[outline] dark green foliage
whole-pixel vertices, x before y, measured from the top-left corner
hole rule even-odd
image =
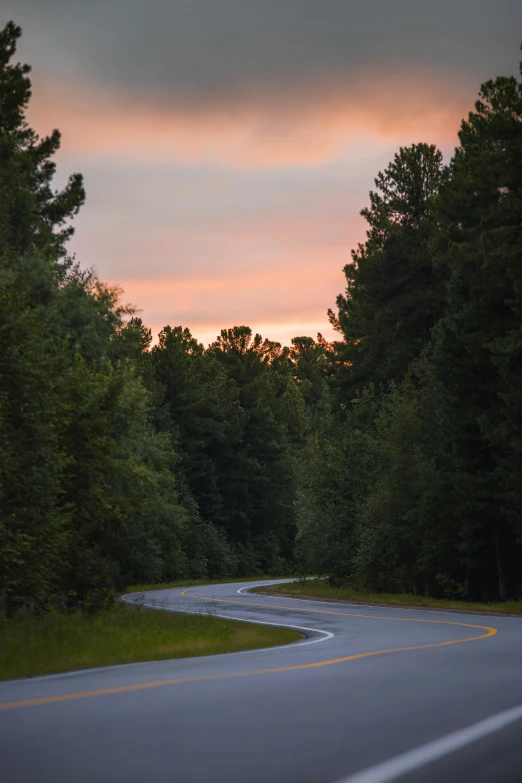
[[[187,578],[208,579],[224,579],[232,576],[238,571],[239,561],[238,555],[235,547],[228,539],[223,529],[209,522],[200,522],[187,528],[186,534],[183,543],[183,555],[184,561],[181,571],[182,575]],[[255,568],[249,573],[255,573]]]
[[[77,213],[85,198],[82,176],[78,174],[72,175],[66,187],[60,192],[53,191],[51,183],[57,167],[51,158],[60,147],[60,134],[56,129],[50,136],[40,139],[25,121],[25,114],[31,95],[30,66],[10,63],[22,30],[10,21],[0,33],[0,252],[11,251],[24,253],[38,249],[50,249],[60,257],[65,253],[64,243],[74,231],[66,222]]]
[[[345,267],[347,286],[346,294],[337,298],[338,314],[330,313],[331,321],[343,335],[343,342],[337,344],[338,368],[336,383],[343,401],[367,383],[379,384],[404,377],[410,362],[419,356],[443,308],[443,272],[433,266],[429,245],[437,227],[429,208],[430,201],[444,178],[441,153],[433,146],[418,144],[408,148],[402,148],[385,171],[380,173],[375,181],[378,191],[370,193],[370,207],[361,211],[368,223],[367,241],[352,252],[352,262]]]
[[[73,229],[68,223],[85,199],[80,175],[74,175],[61,193],[51,189],[60,137],[57,131],[41,141],[24,119],[30,96],[29,66],[10,64],[21,30],[11,23],[0,34],[0,534],[0,592],[11,611],[21,604],[35,601],[40,610],[56,602],[100,604],[106,596],[132,582],[156,582],[183,577],[212,578],[287,570],[295,532],[293,453],[302,436],[305,403],[294,377],[289,352],[242,327],[223,332],[211,349],[205,350],[186,329],[165,327],[152,349],[152,335],[132,310],[119,304],[120,292],[101,283],[93,272],[83,270],[66,257],[65,244]]]
[[[515,543],[521,532],[522,507],[520,490],[521,420],[522,270],[522,85],[512,78],[499,78],[484,84],[474,110],[460,128],[460,141],[447,182],[440,192],[438,211],[444,230],[438,261],[449,269],[446,313],[434,333],[431,372],[441,386],[440,408],[447,423],[445,434],[450,455],[449,469],[460,478],[452,484],[451,507],[446,513],[463,522],[458,546],[466,569],[466,594],[473,597],[513,594],[520,585],[521,552]]]
[[[62,445],[64,422],[68,417],[67,404],[61,392],[62,357],[50,334],[53,327],[53,312],[58,294],[54,265],[38,257],[14,256],[4,253],[0,261],[0,595],[30,598],[44,604],[55,593],[68,544],[69,510],[63,500],[62,481],[68,460]]]
[[[118,293],[100,283],[92,272],[83,272],[65,258],[65,242],[73,230],[65,224],[79,209],[84,197],[81,177],[75,175],[62,193],[50,189],[55,167],[52,157],[59,146],[59,133],[40,141],[24,119],[30,94],[29,67],[9,64],[21,31],[10,22],[0,35],[0,592],[10,610],[32,600],[40,609],[58,600],[101,602],[108,593],[138,579],[154,581],[176,576],[184,527],[194,514],[189,498],[182,500],[173,469],[177,461],[170,433],[156,431],[154,420],[156,400],[147,388],[140,357],[144,346],[130,336],[138,330],[135,324],[124,325],[125,310],[118,305]]]
[[[2,533],[1,592],[13,603],[32,600],[43,606],[54,598],[98,600],[110,591],[138,578],[156,580],[176,573],[176,554],[187,514],[178,497],[172,470],[176,460],[168,433],[157,433],[152,425],[147,392],[130,360],[112,360],[113,347],[119,338],[114,299],[103,286],[98,293],[73,271],[63,279],[54,262],[45,262],[37,257],[3,257],[0,273],[0,366],[0,525]]]
[[[460,132],[460,146],[446,169],[437,148],[420,143],[400,150],[378,179],[366,210],[367,240],[354,251],[345,271],[347,286],[331,319],[343,338],[331,346],[322,338],[296,337],[287,349],[241,326],[223,330],[206,350],[186,328],[165,326],[153,347],[151,331],[119,299],[119,293],[70,261],[65,246],[84,196],[81,175],[73,175],[63,192],[51,190],[59,132],[40,140],[24,119],[30,95],[29,67],[10,63],[20,31],[12,22],[0,34],[0,592],[10,609],[31,601],[43,609],[59,601],[97,604],[129,583],[287,572],[296,565],[366,590],[490,601],[522,595],[522,85],[513,77],[487,82]]]
[[[362,212],[369,224],[367,241],[356,250],[346,272],[348,289],[338,300],[339,313],[331,318],[345,339],[337,345],[333,404],[321,402],[301,459],[299,546],[306,563],[335,579],[368,589],[492,601],[521,595],[522,589],[522,299],[522,85],[512,76],[484,84],[474,110],[460,128],[460,144],[447,170],[442,169],[439,152],[422,144],[401,151],[376,182],[379,192],[370,194],[370,207]]]
[[[221,488],[223,480],[221,468],[227,456],[233,453],[241,438],[244,415],[238,400],[237,389],[220,364],[193,338],[188,329],[165,327],[159,336],[159,341],[152,351],[152,361],[155,377],[162,385],[171,420],[179,433],[182,455],[183,474],[198,505],[202,518],[211,521],[223,521],[224,509]]]
[[[364,490],[365,481],[362,464],[367,434],[360,429],[359,417],[364,421],[368,409],[374,406],[370,395],[365,393],[362,407],[357,405],[350,411],[349,422],[341,427],[333,411],[332,393],[326,389],[316,409],[297,463],[299,476],[297,499],[298,521],[297,548],[300,560],[314,573],[327,573],[333,578],[345,575],[349,570],[354,534],[355,510],[358,498]]]
[[[319,333],[316,340],[307,336],[293,338],[288,353],[293,375],[309,411],[313,409],[321,399],[325,388],[327,378],[331,377],[333,373],[332,361],[333,357],[332,346]]]
[[[277,345],[252,334],[248,327],[236,327],[222,332],[214,344],[207,350],[193,338],[188,329],[165,327],[151,353],[154,376],[164,389],[170,419],[179,437],[182,476],[197,505],[202,522],[187,541],[190,574],[220,576],[246,573],[277,571],[283,568],[283,559],[291,555],[294,533],[294,482],[291,459],[293,444],[300,438],[304,411],[304,402],[292,375],[287,352]],[[224,552],[220,564],[202,550],[202,530],[209,541],[217,536],[216,545],[222,540],[230,542],[233,555]],[[213,565],[196,570],[198,558]]]
[[[287,363],[281,361],[280,346],[253,334],[248,327],[241,326],[223,331],[209,350],[216,358],[238,390],[239,401],[244,414],[244,420],[241,441],[230,455],[225,468],[226,483],[223,489],[229,514],[226,523],[229,533],[244,545],[254,544],[269,536],[279,542],[283,556],[290,555],[294,535],[293,514],[294,480],[291,466],[289,436],[296,435],[304,412],[304,405]]]

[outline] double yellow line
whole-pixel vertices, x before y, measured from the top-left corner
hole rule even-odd
[[[114,687],[17,701],[0,703],[0,710],[10,710],[33,706],[57,703],[100,696],[124,693],[181,684],[278,673],[318,668],[370,657],[388,654],[460,644],[487,638],[496,634],[497,630],[492,627],[452,621],[432,620],[417,618],[407,618],[387,617],[318,609],[292,607],[292,611],[401,622],[409,622],[453,625],[485,631],[479,635],[449,641],[367,652],[305,664],[228,673],[179,678]],[[183,590],[181,596],[211,601],[284,610],[286,607],[274,605],[195,595]]]

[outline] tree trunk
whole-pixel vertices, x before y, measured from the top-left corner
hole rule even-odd
[[[496,526],[495,531],[495,545],[497,568],[497,572],[498,582],[500,601],[503,602],[506,600],[506,586],[505,579],[502,567],[500,552],[498,529]]]

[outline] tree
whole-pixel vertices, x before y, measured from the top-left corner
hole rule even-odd
[[[35,601],[41,610],[60,598],[98,602],[132,580],[156,580],[176,574],[182,537],[189,514],[181,498],[175,472],[176,456],[170,432],[157,433],[153,425],[154,402],[144,383],[137,338],[144,339],[142,330],[124,323],[133,310],[119,304],[119,291],[102,284],[92,271],[83,271],[66,256],[66,242],[73,230],[66,222],[77,212],[84,198],[81,176],[73,175],[64,191],[53,193],[50,183],[56,169],[51,159],[60,144],[58,131],[41,141],[24,119],[30,94],[29,66],[9,65],[21,30],[10,22],[0,34],[0,532],[3,543],[0,559],[0,590],[11,610],[28,601]]]
[[[344,337],[343,342],[336,343],[338,369],[336,380],[342,400],[347,402],[354,391],[369,383],[379,384],[403,378],[411,361],[418,357],[429,338],[431,329],[440,317],[444,304],[443,272],[433,265],[430,243],[436,228],[430,209],[431,200],[445,177],[441,153],[433,145],[420,144],[407,148],[401,148],[385,171],[379,173],[375,181],[378,190],[370,192],[370,206],[361,212],[368,222],[367,241],[352,252],[352,262],[344,268],[347,284],[346,293],[337,298],[338,313],[329,312],[332,323]]]
[[[317,340],[305,336],[292,338],[288,358],[292,368],[292,372],[309,410],[313,409],[321,399],[327,379],[332,376],[332,352],[333,346],[324,339],[321,334],[317,334]]]
[[[234,451],[241,439],[244,415],[239,404],[237,389],[215,357],[208,353],[186,328],[166,326],[160,333],[158,343],[152,350],[152,360],[155,377],[165,390],[165,399],[171,420],[179,434],[183,474],[198,505],[199,512],[204,520],[225,525],[227,515],[222,494],[224,480],[222,466]]]
[[[208,350],[221,364],[237,388],[239,401],[245,417],[241,442],[226,463],[224,473],[228,478],[223,494],[229,513],[228,528],[232,536],[247,546],[273,535],[284,558],[291,555],[295,530],[293,502],[295,489],[291,457],[292,439],[297,436],[304,413],[304,401],[292,377],[288,360],[282,358],[280,347],[257,334],[253,335],[249,327],[241,326],[222,331]]]
[[[451,507],[447,511],[459,529],[458,545],[465,570],[467,595],[505,598],[519,589],[522,552],[514,541],[521,536],[522,500],[520,489],[521,441],[520,359],[522,355],[522,225],[522,85],[513,77],[500,77],[483,85],[474,110],[462,124],[449,178],[441,190],[437,209],[443,232],[438,261],[448,269],[447,312],[435,331],[431,371],[442,390],[439,414],[447,424],[446,435],[451,461]]]
[[[10,250],[22,253],[46,249],[58,257],[65,255],[65,242],[73,234],[73,228],[67,223],[78,211],[85,198],[82,175],[73,173],[63,191],[52,191],[52,181],[57,167],[51,159],[60,147],[60,133],[55,129],[50,136],[41,139],[27,123],[25,114],[31,95],[30,66],[9,63],[15,53],[17,42],[21,35],[21,29],[10,21],[0,33],[0,253]]]
[[[339,316],[331,316],[346,340],[338,346],[338,361],[334,387],[337,394],[337,427],[316,424],[307,442],[300,493],[300,541],[310,560],[334,576],[372,589],[405,591],[482,600],[503,600],[520,592],[522,495],[520,488],[522,429],[521,366],[522,350],[521,257],[522,239],[522,85],[514,77],[501,77],[483,84],[478,101],[459,131],[460,144],[447,170],[440,168],[440,154],[423,144],[399,153],[392,165],[376,180],[380,193],[370,195],[370,207],[363,212],[370,226],[367,242],[354,253],[354,263],[347,267],[348,293],[339,299]],[[421,166],[422,157],[431,156],[432,166]]]
[[[63,397],[61,385],[64,368],[63,354],[52,338],[58,286],[55,263],[39,257],[12,255],[4,251],[0,264],[0,539],[0,594],[14,605],[30,600],[45,605],[57,595],[67,553],[70,511],[63,497],[63,478],[69,460],[62,443],[63,431],[68,419],[68,406]]]

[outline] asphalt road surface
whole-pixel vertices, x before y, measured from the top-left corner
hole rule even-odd
[[[299,627],[307,637],[301,643],[266,650],[114,667],[0,683],[0,778],[3,783],[231,783],[441,783],[522,783],[522,619],[319,602],[249,594],[251,583],[159,591],[126,597],[173,611],[208,612],[226,617]]]

